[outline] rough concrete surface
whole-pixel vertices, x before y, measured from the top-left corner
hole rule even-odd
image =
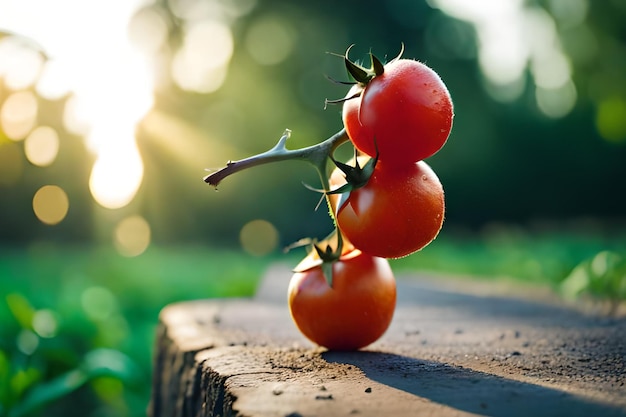
[[[626,319],[604,318],[588,314],[536,296],[534,292],[504,290],[497,291],[490,287],[414,277],[399,277],[398,282],[398,307],[391,327],[379,341],[359,352],[329,352],[313,345],[301,336],[291,321],[286,304],[286,291],[291,272],[287,266],[278,265],[270,270],[261,285],[256,299],[204,300],[172,304],[161,312],[155,360],[153,396],[149,412],[152,417],[193,416],[307,417],[312,416],[464,416],[475,415],[501,417],[544,416],[626,416]]]

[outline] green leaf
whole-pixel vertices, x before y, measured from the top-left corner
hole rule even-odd
[[[66,396],[79,388],[92,379],[105,376],[116,378],[125,382],[133,382],[139,379],[139,369],[132,359],[117,350],[109,349],[96,349],[86,354],[80,366],[53,379],[34,386],[20,403],[15,406],[9,413],[9,417],[20,417],[50,402]]]
[[[123,380],[127,382],[131,382],[138,379],[140,372],[138,367],[133,360],[123,353],[118,350],[101,348],[92,351],[87,354],[84,359],[81,367],[87,374],[91,378],[102,376],[111,376]]]
[[[24,296],[18,293],[11,293],[6,296],[6,301],[9,309],[15,318],[22,328],[28,329],[32,329],[32,322],[35,312],[35,310]]]
[[[62,397],[81,387],[88,379],[87,374],[79,369],[75,369],[51,380],[37,385],[30,390],[27,396],[10,411],[9,417],[18,417],[26,414],[49,402]]]

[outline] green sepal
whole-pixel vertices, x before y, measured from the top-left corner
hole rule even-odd
[[[395,57],[390,61],[387,63],[392,63],[398,61],[402,56],[404,52],[404,44],[402,41],[400,51],[396,57]]]
[[[353,44],[348,47],[344,56],[344,63],[348,72],[358,83],[363,84],[367,84],[371,80],[372,76],[371,71],[351,61],[348,56],[350,49],[355,45]]]
[[[321,268],[324,276],[329,286],[332,288],[333,284],[333,266],[341,257],[343,250],[343,238],[341,232],[337,229],[333,232],[337,234],[337,248],[333,250],[332,245],[328,245],[323,250],[319,245],[315,244],[313,246],[318,255],[322,261]]]
[[[369,83],[373,77],[371,73],[366,69],[355,63],[349,60],[346,55],[346,57],[344,60],[348,73],[360,84],[364,84],[364,85]]]
[[[333,100],[325,99],[325,104],[324,109],[326,109],[327,105],[330,104],[340,104],[345,102],[349,100],[357,98],[361,96],[363,91],[362,90],[350,96],[341,98],[342,99],[335,99]]]
[[[352,81],[344,81],[338,80],[328,75],[325,75],[325,79],[326,78],[333,83],[337,84],[346,85],[353,85],[357,84],[356,82]]]
[[[370,60],[371,64],[370,68],[366,68],[353,62],[348,57],[349,50],[355,45],[351,45],[346,51],[345,55],[343,56],[345,65],[348,72],[354,79],[358,83],[365,86],[377,76],[383,75],[385,70],[385,64],[380,59],[370,52]],[[400,59],[404,51],[404,43],[401,43],[401,48],[399,54],[388,63],[394,62]]]
[[[373,173],[378,160],[378,156],[372,158],[362,167],[359,166],[356,150],[355,153],[355,167],[336,160],[331,156],[331,159],[336,166],[344,173],[347,183],[337,189],[327,192],[327,194],[339,194],[351,191],[362,187],[367,184]]]
[[[333,190],[331,190],[325,193],[330,195],[333,194],[339,194],[348,193],[354,189],[354,186],[350,183],[349,182]]]
[[[384,65],[376,56],[371,53],[370,52],[371,64],[372,65],[371,69],[374,72],[375,76],[379,76],[383,74],[384,72]]]

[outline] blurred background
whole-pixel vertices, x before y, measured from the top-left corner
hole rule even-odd
[[[351,58],[366,60],[369,50],[381,58],[394,57],[404,42],[404,57],[420,60],[439,72],[455,102],[454,128],[446,146],[428,161],[445,185],[447,207],[446,222],[438,239],[423,251],[393,263],[398,271],[513,280],[551,287],[565,297],[594,296],[612,312],[626,296],[626,8],[625,0],[422,0],[289,2],[274,0],[137,0],[93,1],[0,0],[0,415],[129,416],[144,415],[150,392],[151,352],[158,312],[167,303],[186,299],[251,295],[267,264],[278,260],[295,264],[302,253],[281,254],[282,248],[303,237],[323,237],[333,228],[325,210],[313,210],[320,196],[301,186],[303,181],[317,187],[317,173],[305,164],[286,162],[256,168],[225,179],[217,192],[202,181],[206,171],[271,148],[287,127],[293,132],[288,146],[293,149],[314,144],[342,129],[339,106],[324,108],[324,100],[342,97],[348,89],[326,78],[348,79],[340,55],[352,44]]]

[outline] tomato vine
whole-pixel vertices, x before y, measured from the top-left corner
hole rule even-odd
[[[454,116],[452,103],[448,90],[436,72],[420,62],[400,58],[402,52],[385,65],[370,52],[371,68],[365,68],[348,60],[349,47],[343,58],[348,73],[355,81],[340,83],[352,85],[344,99],[326,100],[326,104],[342,104],[343,129],[318,144],[298,149],[288,149],[287,144],[292,132],[287,128],[274,146],[265,152],[236,161],[228,161],[224,167],[204,177],[206,183],[216,188],[228,176],[259,165],[288,160],[304,161],[316,169],[322,185],[321,189],[308,188],[322,193],[335,228],[328,237],[319,242],[309,239],[303,243],[313,246],[307,256],[296,266],[288,291],[289,308],[294,321],[303,334],[316,343],[331,349],[358,349],[378,339],[386,330],[392,318],[396,300],[396,286],[388,259],[409,255],[428,245],[438,234],[443,222],[445,209],[443,189],[435,173],[423,160],[437,152],[447,140]],[[333,156],[338,146],[350,142],[355,151],[353,162],[342,163]],[[334,170],[329,170],[329,162],[334,163]]]

